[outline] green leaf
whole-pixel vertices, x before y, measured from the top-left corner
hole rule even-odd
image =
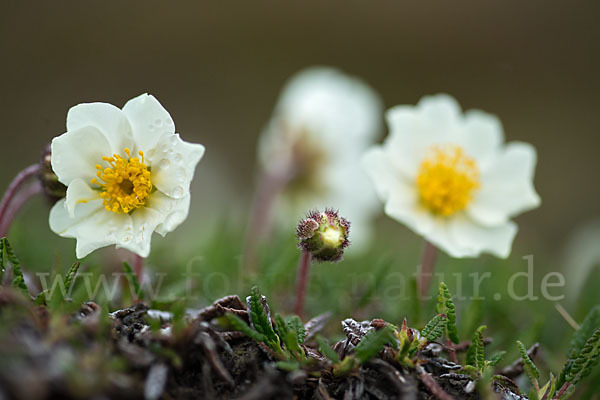
[[[323,337],[317,334],[316,339],[316,340],[318,344],[318,348],[319,352],[332,362],[335,363],[339,363],[339,358],[338,353],[334,351]]]
[[[80,262],[75,262],[71,267],[65,277],[64,282],[64,286],[67,294],[71,293],[71,290],[74,283],[75,282],[75,278],[79,268],[80,268]]]
[[[453,343],[458,344],[459,340],[457,328],[456,323],[456,309],[452,299],[452,296],[448,288],[444,282],[441,282],[440,284],[437,302],[436,310],[438,314],[445,314],[447,318],[446,331],[446,335]]]
[[[276,325],[275,326],[280,339],[284,344],[288,351],[298,359],[305,360],[305,354],[303,349],[300,345],[300,340],[298,336],[298,331],[289,326],[278,313],[277,315],[276,313],[275,318]]]
[[[517,343],[523,364],[524,371],[525,371],[532,384],[537,388],[538,386],[537,380],[539,379],[539,372],[537,368],[531,359],[528,355],[525,347],[522,342],[518,341],[515,343]]]
[[[442,335],[447,324],[447,317],[443,314],[438,314],[431,319],[425,326],[421,331],[421,335],[429,342],[434,341]]]
[[[137,276],[135,272],[132,268],[127,262],[123,262],[123,270],[128,280],[133,287],[135,294],[140,301],[144,299],[143,291],[141,290],[141,286]]]
[[[557,387],[562,387],[566,381],[566,377],[569,373],[574,361],[579,355],[586,342],[593,334],[596,329],[600,328],[600,305],[595,305],[589,312],[578,330],[573,334],[567,354],[567,360],[560,375],[559,376],[557,382]]]
[[[225,316],[228,321],[234,329],[243,333],[247,336],[256,341],[261,342],[266,342],[266,336],[260,333],[253,329],[243,320],[239,317],[231,313],[226,313]]]
[[[467,352],[467,364],[476,367],[480,371],[482,371],[485,365],[484,343],[483,340],[483,332],[487,327],[484,325],[478,328],[474,333],[472,339],[472,343]]]
[[[296,315],[291,315],[286,318],[286,323],[289,329],[295,332],[298,339],[298,343],[303,344],[305,340],[306,336],[306,331],[302,322],[300,318]]]
[[[251,322],[255,330],[265,336],[269,342],[276,343],[280,343],[279,338],[276,334],[271,323],[267,310],[268,305],[267,305],[265,297],[261,295],[257,286],[255,286],[251,289],[251,293],[249,301],[250,305],[249,309]]]
[[[26,296],[30,297],[28,289],[26,284],[24,278],[22,271],[20,267],[20,263],[8,241],[7,237],[2,237],[0,240],[0,269],[3,275],[9,265],[12,265],[13,277],[12,286],[24,292]]]
[[[492,356],[487,362],[488,365],[490,366],[494,366],[496,365],[502,360],[506,353],[506,351],[500,351]]]
[[[577,358],[575,359],[569,372],[565,379],[573,385],[575,385],[582,379],[589,375],[592,369],[598,362],[600,358],[600,329],[597,329],[589,339],[587,340]]]
[[[364,336],[355,348],[355,356],[359,363],[363,363],[378,355],[382,350],[386,344],[395,345],[395,336],[393,332],[394,331],[393,327],[388,325],[378,330],[371,330]]]

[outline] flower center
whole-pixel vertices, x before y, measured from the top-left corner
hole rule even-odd
[[[433,213],[446,217],[464,209],[472,199],[474,193],[480,186],[480,176],[479,169],[475,160],[467,155],[460,146],[452,145],[441,146],[435,145],[430,148],[430,154],[421,163],[416,181],[421,202]]]
[[[106,210],[111,211],[118,214],[123,213],[128,213],[134,209],[144,206],[147,201],[153,186],[150,177],[150,171],[144,162],[144,156],[142,151],[138,151],[141,158],[135,157],[131,157],[130,149],[126,148],[123,151],[128,155],[126,159],[116,154],[111,157],[103,157],[103,160],[110,164],[110,167],[103,169],[101,165],[96,165],[97,170],[97,178],[91,180],[91,184],[98,184],[103,192],[99,195],[103,198],[103,204]]]

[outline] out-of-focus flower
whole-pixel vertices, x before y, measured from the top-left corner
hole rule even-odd
[[[348,76],[335,69],[322,67],[315,67],[302,71],[291,79],[284,88],[272,117],[261,137],[259,145],[259,159],[266,173],[287,182],[277,204],[280,218],[288,224],[291,216],[297,216],[307,209],[334,206],[353,221],[357,235],[352,242],[365,242],[372,230],[370,222],[378,211],[377,198],[366,175],[357,161],[367,148],[375,142],[381,130],[382,104],[376,93],[364,83],[356,78]]]
[[[202,145],[185,142],[175,132],[174,122],[169,114],[153,96],[144,94],[127,102],[122,110],[110,104],[104,103],[80,104],[71,108],[67,116],[67,132],[53,139],[51,147],[51,165],[60,182],[67,186],[66,198],[55,204],[50,213],[50,228],[62,237],[77,238],[76,255],[81,259],[96,249],[112,244],[129,250],[143,257],[149,256],[152,232],[164,235],[173,230],[187,218],[190,204],[190,185],[196,165],[202,157],[205,149]]]
[[[479,111],[471,110],[463,114],[455,99],[447,95],[423,97],[417,106],[397,106],[386,112],[390,133],[383,145],[374,147],[367,152],[362,161],[385,205],[385,213],[408,227],[454,257],[474,257],[486,251],[503,258],[508,256],[518,228],[509,218],[540,205],[540,199],[532,185],[537,154],[531,145],[519,142],[504,144],[503,130],[500,121],[495,116]]]
[[[312,258],[320,262],[328,261],[331,262],[336,262],[341,260],[345,249],[350,243],[348,238],[349,234],[350,224],[345,218],[339,216],[338,212],[329,209],[324,212],[314,211],[310,212],[305,218],[301,220],[297,228],[297,234],[299,241],[299,248],[311,254]]]

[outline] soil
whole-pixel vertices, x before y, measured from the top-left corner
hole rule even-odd
[[[278,368],[269,350],[238,332],[223,331],[218,317],[231,310],[247,320],[245,305],[235,296],[229,296],[178,321],[170,314],[149,309],[142,302],[107,315],[94,303],[85,303],[78,312],[69,316],[51,315],[44,306],[34,306],[14,292],[2,288],[0,295],[0,392],[0,399],[125,399],[232,399],[255,400],[280,399],[391,399],[423,400],[434,399],[482,399],[475,389],[475,384],[469,376],[461,374],[461,366],[440,357],[441,346],[434,346],[421,355],[420,368],[405,368],[386,358],[385,351],[378,357],[363,365],[352,374],[342,377],[333,377],[331,370],[310,339],[323,324],[324,318],[309,321],[306,326],[308,333],[305,352],[315,358],[316,368],[285,371]],[[496,383],[494,397],[512,400],[527,399]],[[338,352],[351,350],[354,337],[349,336],[334,347]]]

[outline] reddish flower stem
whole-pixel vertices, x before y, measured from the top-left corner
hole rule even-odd
[[[7,221],[10,206],[18,192],[19,192],[25,183],[31,178],[39,174],[40,170],[40,164],[35,164],[26,168],[17,174],[17,175],[10,184],[5,193],[5,194],[0,203],[0,227],[4,228],[0,236],[4,236],[10,225],[10,221]]]
[[[136,254],[133,254],[133,269],[139,282],[141,283],[143,279],[144,267],[144,259],[140,256]]]
[[[304,303],[306,294],[306,290],[308,285],[309,276],[311,261],[311,255],[308,251],[303,251],[300,259],[297,279],[296,300],[294,311],[295,314],[302,317],[304,310]]]
[[[425,245],[423,253],[421,265],[419,271],[419,275],[418,279],[419,285],[419,293],[422,298],[426,296],[429,290],[435,268],[435,264],[437,257],[437,248],[432,244],[428,241],[425,241]]]
[[[21,208],[30,200],[37,195],[43,192],[43,188],[40,182],[34,182],[17,193],[13,198],[10,205],[4,215],[4,219],[0,223],[0,237],[6,236],[12,223],[18,214]]]

